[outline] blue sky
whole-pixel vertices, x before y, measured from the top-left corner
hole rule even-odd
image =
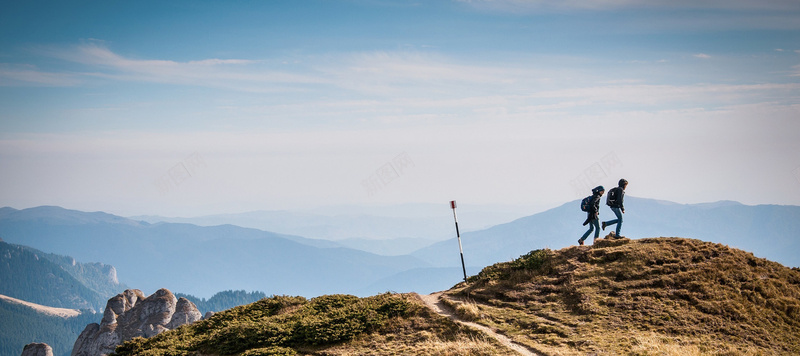
[[[348,1],[254,1],[86,2],[28,1],[5,4],[0,19],[0,205],[22,208],[45,205],[128,214],[193,215],[267,209],[292,209],[341,204],[459,203],[516,205],[532,211],[579,198],[597,183],[612,187],[621,176],[630,180],[629,194],[684,203],[735,200],[748,204],[800,204],[800,4],[796,1],[541,1],[519,0],[426,1],[356,0]]]

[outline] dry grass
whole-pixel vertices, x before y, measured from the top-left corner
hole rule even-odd
[[[677,238],[658,239],[599,241],[594,246],[572,247],[557,251],[537,250],[514,261],[487,267],[465,287],[448,291],[450,298],[475,301],[482,317],[476,321],[500,330],[520,342],[548,354],[638,354],[642,355],[701,354],[717,355],[762,354],[800,354],[800,272],[723,245]]]
[[[453,310],[458,318],[461,320],[469,322],[474,322],[484,318],[484,316],[481,310],[482,306],[478,304],[467,301],[456,301],[450,298],[443,298],[442,302]]]
[[[463,320],[470,321],[476,321],[482,319],[482,314],[478,306],[474,304],[470,303],[461,303],[456,306],[455,311],[458,316]]]
[[[667,338],[655,333],[648,334],[642,334],[634,336],[634,341],[632,351],[633,355],[650,356],[700,356],[704,354],[696,345],[687,345],[673,339]]]
[[[493,344],[492,340],[488,340],[484,338],[472,337],[463,337],[455,341],[439,340],[430,340],[422,343],[422,349],[427,351],[429,355],[446,356],[456,356],[487,355],[497,355],[499,350]],[[514,352],[505,352],[505,354],[514,355]]]
[[[657,238],[638,240],[600,240],[592,246],[572,247],[556,251],[538,249],[514,261],[487,267],[467,284],[460,284],[443,295],[443,300],[463,319],[485,325],[544,355],[800,355],[800,272],[723,245],[678,238]],[[366,298],[337,295],[308,299],[297,297],[274,297],[219,313],[210,319],[163,333],[151,339],[134,339],[116,350],[120,355],[155,356],[204,354],[254,356],[331,355],[516,355],[513,351],[480,332],[454,322],[430,309],[415,294],[387,294]]]
[[[705,350],[697,345],[689,344],[678,339],[664,336],[654,333],[640,333],[633,337],[634,341],[632,349],[632,355],[643,356],[691,356],[714,355],[736,355],[747,356],[766,355],[770,354],[752,347],[744,349],[734,349],[724,345],[722,349],[712,350]]]
[[[421,332],[408,335],[395,335],[390,337],[379,335],[366,335],[362,338],[353,342],[313,352],[307,354],[312,355],[340,356],[349,355],[393,355],[397,356],[408,355],[453,356],[465,356],[516,355],[513,351],[502,348],[495,341],[484,336],[472,333],[459,333],[445,337],[426,332]]]

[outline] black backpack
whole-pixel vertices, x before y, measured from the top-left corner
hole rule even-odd
[[[588,196],[581,201],[581,210],[585,212],[589,212],[589,208],[592,202],[591,201],[593,196]]]
[[[605,203],[609,206],[613,207],[617,205],[619,197],[620,189],[619,187],[615,187],[610,190],[607,197],[607,202]]]

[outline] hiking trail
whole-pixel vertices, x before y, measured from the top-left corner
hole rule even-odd
[[[419,295],[425,305],[438,314],[447,317],[455,322],[480,331],[493,338],[505,346],[524,356],[539,356],[526,347],[514,342],[508,337],[502,334],[498,333],[486,326],[460,319],[451,308],[442,302],[440,298],[443,292],[437,292],[427,295]]]

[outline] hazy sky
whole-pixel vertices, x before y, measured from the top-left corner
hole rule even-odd
[[[127,215],[148,214],[182,216],[267,209],[291,209],[340,204],[448,203],[553,206],[587,195],[594,185],[614,186],[620,177],[629,179],[628,195],[687,203],[734,200],[749,204],[800,204],[800,3],[796,0],[747,1],[515,0],[184,1],[31,1],[7,1],[0,12],[0,205],[21,208],[46,205]]]

